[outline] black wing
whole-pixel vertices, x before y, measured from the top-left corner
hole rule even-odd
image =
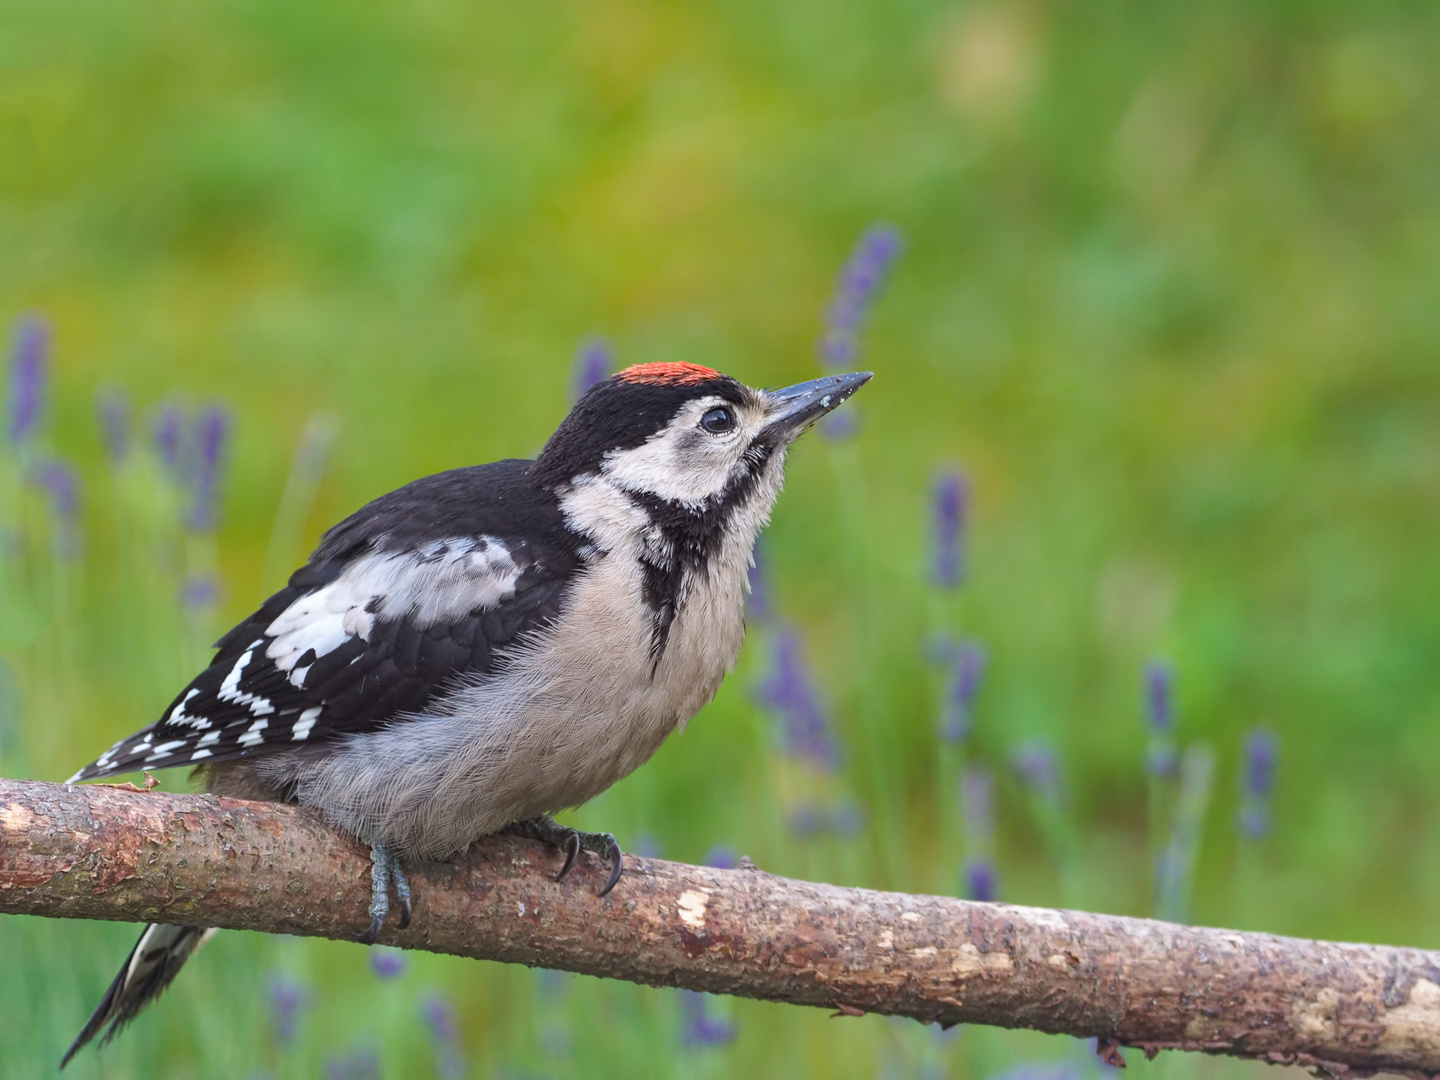
[[[307,565],[293,575],[288,585],[220,640],[212,664],[191,682],[154,725],[116,744],[70,782],[144,769],[219,762],[376,729],[400,714],[420,711],[458,680],[480,678],[495,671],[501,650],[552,621],[580,564],[576,546],[580,538],[567,529],[553,494],[530,484],[528,461],[505,461],[430,476],[380,498],[330,530]]]

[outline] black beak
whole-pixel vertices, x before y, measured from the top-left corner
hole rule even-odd
[[[765,391],[771,414],[764,431],[793,438],[811,424],[846,401],[852,394],[872,378],[871,371],[829,376],[780,389]]]

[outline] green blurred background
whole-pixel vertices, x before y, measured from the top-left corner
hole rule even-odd
[[[893,223],[905,245],[864,329],[859,435],[844,443],[813,434],[798,446],[763,554],[771,608],[715,702],[641,771],[569,819],[616,832],[623,845],[696,862],[725,846],[776,872],[910,891],[964,892],[959,759],[996,777],[994,864],[1002,900],[1140,914],[1155,911],[1154,861],[1188,804],[1201,830],[1181,916],[1209,924],[1440,948],[1440,805],[1440,8],[1413,2],[850,3],[335,3],[0,0],[0,320],[40,315],[54,334],[44,426],[26,449],[10,447],[3,525],[17,588],[5,598],[0,772],[57,781],[157,715],[219,633],[277,585],[325,527],[373,496],[430,471],[536,451],[570,403],[576,348],[601,334],[619,361],[697,360],[766,386],[809,378],[835,278],[866,226]],[[74,1077],[305,1076],[1081,1076],[1096,1070],[1073,1040],[971,1029],[944,1038],[917,1025],[664,991],[358,946],[223,934],[192,963],[171,995],[110,1047],[71,1065]],[[49,1072],[133,943],[131,926],[0,920],[0,1076]],[[105,392],[129,395],[142,424],[223,401],[234,421],[218,534],[187,535],[153,453],[107,465],[94,403]],[[755,691],[784,625],[798,630],[844,761],[828,774],[788,755]],[[1141,665],[1158,656],[1173,666],[1179,745],[1216,761],[1211,785],[1147,776]],[[937,739],[945,677],[924,653],[942,632],[979,642],[988,659],[964,748]],[[969,480],[965,585],[939,591],[928,573],[932,482],[957,467]],[[1259,726],[1279,736],[1280,762],[1268,836],[1237,836],[1243,734]],[[81,553],[46,554],[56,526],[27,470],[52,453],[78,462],[83,481]],[[799,791],[859,811],[847,825],[802,835],[786,823]],[[1256,1066],[1132,1055],[1131,1071],[1178,1078],[1256,1072]],[[1045,792],[1007,767],[1018,747],[1052,745],[1062,780]],[[177,585],[197,569],[218,573],[218,600],[182,605]],[[336,433],[322,472],[303,448],[306,429]]]

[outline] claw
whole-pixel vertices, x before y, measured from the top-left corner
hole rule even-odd
[[[610,865],[610,872],[606,882],[599,892],[599,896],[603,897],[611,891],[620,879],[623,869],[623,857],[620,847],[613,837],[605,834],[609,840],[607,855]]]
[[[614,836],[608,833],[587,833],[559,824],[549,817],[544,815],[512,824],[505,831],[549,844],[565,852],[565,862],[555,878],[557,882],[563,880],[573,867],[581,850],[590,851],[606,861],[609,867],[608,879],[597,894],[603,897],[613,889],[623,873],[623,856],[619,845]]]
[[[573,867],[581,850],[581,838],[578,832],[572,831],[565,841],[566,858],[564,864],[555,879],[557,883],[563,880]]]
[[[384,923],[384,916],[377,915],[373,917],[369,927],[358,939],[359,943],[366,945],[373,945],[376,941]]]

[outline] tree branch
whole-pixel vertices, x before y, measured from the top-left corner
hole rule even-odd
[[[604,869],[587,854],[563,884],[553,882],[560,855],[531,841],[497,836],[452,863],[409,868],[416,895],[414,923],[404,932],[390,922],[380,940],[392,945],[831,1009],[850,1016],[874,1011],[947,1024],[979,1023],[1099,1038],[1102,1055],[1121,1045],[1229,1054],[1353,1075],[1376,1071],[1440,1074],[1440,953],[1404,948],[1326,943],[1112,916],[873,891],[789,880],[750,867],[729,871],[628,856],[621,884],[605,899],[595,896]],[[300,808],[257,802],[0,780],[0,912],[210,926],[353,940],[368,925],[369,854]]]

